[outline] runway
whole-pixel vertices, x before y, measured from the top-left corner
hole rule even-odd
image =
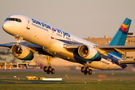
[[[135,88],[135,80],[134,75],[135,77],[135,72],[128,72],[124,70],[123,71],[117,70],[119,71],[110,71],[94,70],[92,75],[85,75],[78,70],[57,70],[57,72],[53,75],[44,73],[42,69],[12,69],[14,70],[6,69],[0,69],[0,86],[1,90],[15,90],[13,89],[20,90],[42,90],[47,88],[49,90],[64,90],[80,90],[80,89],[84,90],[88,89],[97,90],[101,90],[102,87],[103,89],[104,90],[117,90],[121,89],[121,90],[125,89],[132,90]],[[29,80],[25,77],[27,76],[32,76],[50,78],[62,78],[62,81],[60,82],[48,82],[41,80]],[[97,77],[100,75],[106,75],[106,77]],[[14,78],[15,75],[18,79]]]

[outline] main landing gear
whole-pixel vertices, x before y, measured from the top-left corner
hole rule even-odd
[[[44,72],[48,73],[46,74],[51,74],[49,73],[54,74],[55,73],[55,69],[51,67],[52,56],[47,55],[46,57],[47,61],[48,68],[46,65],[44,68]]]
[[[85,74],[86,76],[87,72],[90,76],[92,74],[92,70],[90,69],[89,68],[88,64],[89,66],[89,62],[87,62],[84,64],[85,65],[81,67],[81,72]]]
[[[85,74],[86,76],[87,72],[90,76],[92,74],[92,70],[91,69],[90,70],[88,66],[86,67],[82,66],[84,67],[81,67],[81,72]]]

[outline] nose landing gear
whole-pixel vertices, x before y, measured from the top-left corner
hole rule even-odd
[[[15,44],[20,45],[22,40],[23,40],[23,37],[19,36],[14,36],[14,37],[17,41],[17,43]]]

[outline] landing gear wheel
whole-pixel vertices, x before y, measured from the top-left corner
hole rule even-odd
[[[90,75],[92,74],[92,70],[90,69],[89,69],[88,65],[87,67],[81,67],[81,72],[84,73],[85,76],[87,73]]]
[[[47,72],[48,69],[46,65],[44,68],[44,72]]]
[[[52,68],[51,74],[54,74],[55,73],[55,69]]]
[[[50,74],[50,71],[47,70],[47,74]]]
[[[84,72],[85,76],[87,73],[85,70]]]
[[[52,71],[52,67],[50,65],[48,68],[48,71],[52,72],[50,71]]]
[[[88,73],[89,73],[90,76],[92,74],[92,70],[90,68]]]
[[[86,70],[85,69],[84,67],[81,67],[81,71],[82,73]]]
[[[51,74],[49,73],[54,74],[55,73],[55,69],[50,66],[49,67],[45,66],[44,68],[44,72],[47,72],[47,74]]]
[[[86,67],[85,70],[87,72],[89,72],[89,67]]]
[[[89,71],[89,67],[85,67],[84,75],[85,74],[86,75]]]

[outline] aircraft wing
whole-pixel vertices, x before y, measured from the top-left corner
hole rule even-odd
[[[14,45],[8,44],[0,44],[0,47],[6,47],[10,48]]]
[[[24,45],[30,48],[30,50],[33,50],[41,54],[53,56],[53,55],[50,54],[45,51],[44,51],[42,47],[34,44],[26,45],[28,44],[22,44],[20,45]],[[0,44],[0,47],[3,47],[12,48],[13,45],[11,44]]]
[[[33,48],[37,49],[35,48],[42,48],[40,46],[33,44],[28,45],[24,44],[20,44],[22,45],[26,45],[25,46],[35,49]],[[0,47],[3,47],[12,48],[13,45],[11,44],[0,44]]]
[[[121,54],[125,54],[125,52],[128,52],[135,51],[135,46],[95,46],[95,47],[99,52],[101,54],[105,56],[108,56],[107,53],[114,52],[119,52]],[[48,54],[47,55],[49,54],[43,50],[42,47],[34,44],[29,44],[31,45],[24,45],[40,53],[41,54],[46,54],[44,55]],[[78,44],[64,44],[63,47],[67,49],[75,49],[79,47],[80,45],[84,45],[80,43]],[[0,44],[0,47],[6,47],[10,48],[14,45],[10,44]]]
[[[128,52],[135,51],[135,46],[95,46],[95,47],[100,53],[101,54],[105,56],[108,56],[107,53],[114,52],[119,52],[121,54],[125,54],[125,52]],[[63,46],[67,49],[70,49],[77,48],[81,45],[83,44],[66,44]]]

